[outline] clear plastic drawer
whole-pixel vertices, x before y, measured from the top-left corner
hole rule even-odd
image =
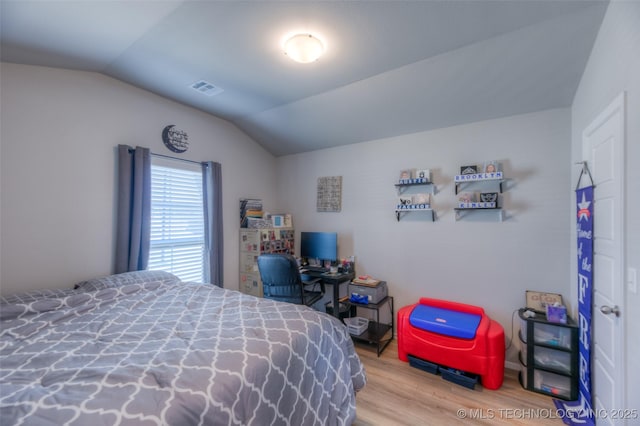
[[[534,388],[552,395],[567,399],[571,397],[571,377],[559,375],[549,372],[535,369],[534,372]]]
[[[569,374],[571,373],[571,353],[538,346],[533,348],[533,353],[535,366],[539,367],[552,369],[562,373]]]
[[[555,325],[536,322],[534,324],[534,343],[539,343],[553,346],[557,346],[566,349],[571,349],[571,345],[572,341],[571,336],[571,328]]]

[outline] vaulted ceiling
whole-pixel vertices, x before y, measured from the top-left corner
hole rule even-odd
[[[607,6],[607,1],[574,0],[306,1],[60,1],[2,0],[0,12],[1,61],[99,72],[231,121],[276,156],[285,155],[546,109],[570,106]],[[281,50],[282,37],[293,32],[312,32],[320,35],[326,44],[326,53],[317,61],[306,65],[293,62]],[[209,97],[189,87],[198,80],[206,80],[224,91]]]

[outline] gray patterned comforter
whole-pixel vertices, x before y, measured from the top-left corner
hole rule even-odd
[[[146,425],[327,425],[350,424],[355,417],[355,392],[365,385],[365,373],[344,325],[332,317],[301,306],[265,300],[212,286],[156,278],[143,280],[126,280],[115,283],[82,283],[79,289],[45,292],[2,299],[0,307],[0,424],[5,425],[104,425],[123,424]]]

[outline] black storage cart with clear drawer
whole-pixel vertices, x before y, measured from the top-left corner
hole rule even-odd
[[[352,309],[364,309],[372,311],[374,315],[374,319],[369,321],[368,326],[364,332],[358,335],[351,336],[354,341],[373,346],[375,349],[378,357],[389,344],[393,340],[395,328],[394,319],[394,300],[392,296],[386,296],[376,304],[364,304],[354,303],[347,301],[345,303],[350,309],[351,317],[356,313]],[[382,309],[385,311],[386,319],[382,319],[380,315]]]
[[[521,384],[525,389],[548,395],[562,400],[576,400],[578,396],[578,381],[579,377],[578,364],[578,325],[568,316],[566,324],[550,322],[546,320],[546,315],[538,313],[531,317],[524,316],[525,309],[519,309],[519,316],[521,325],[519,335],[521,350],[519,354],[521,366],[519,378]]]

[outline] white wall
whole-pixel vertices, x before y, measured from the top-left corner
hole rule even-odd
[[[625,214],[626,260],[627,266],[640,272],[640,197],[640,170],[637,165],[640,158],[640,78],[640,2],[622,1],[612,1],[609,6],[572,105],[572,160],[577,161],[582,160],[582,132],[596,116],[621,92],[626,91],[626,179]],[[640,406],[640,366],[636,361],[640,348],[640,295],[625,290],[626,308],[623,312],[626,328],[626,349],[627,407],[621,408],[635,408]],[[575,243],[572,243],[572,282],[576,282],[576,264]],[[572,178],[574,188],[578,173],[575,169]],[[570,241],[575,242],[575,231]],[[573,299],[577,300],[575,287]]]
[[[339,256],[356,255],[357,274],[368,274],[388,281],[391,296],[395,296],[396,308],[416,302],[422,296],[441,298],[483,306],[487,313],[503,325],[508,338],[511,334],[512,312],[525,304],[525,289],[555,292],[570,296],[568,242],[571,228],[567,190],[570,184],[570,110],[560,109],[482,122],[278,158],[278,188],[282,210],[293,213],[295,231],[337,231],[339,235]],[[508,218],[500,224],[492,211],[455,222],[453,210],[455,199],[453,179],[461,165],[475,164],[494,159],[503,163],[505,174],[510,180],[503,196]],[[432,201],[438,218],[433,223],[414,212],[397,223],[393,210],[399,198],[395,187],[400,171],[406,168],[430,168],[438,190]],[[316,211],[317,177],[343,176],[342,212],[338,213],[320,213]],[[514,336],[514,343],[507,356],[514,362],[518,347]]]
[[[180,157],[196,161],[211,160],[222,163],[225,235],[225,287],[238,289],[238,199],[244,196],[263,197],[267,206],[274,197],[275,177],[275,159],[234,126],[228,122],[96,73],[84,72],[2,63],[1,68],[1,204],[1,233],[0,290],[4,295],[27,289],[69,287],[79,280],[112,273],[114,261],[114,229],[116,145],[123,144],[146,146],[156,153],[173,155],[161,142],[161,130],[169,123],[189,132],[190,149]]]

